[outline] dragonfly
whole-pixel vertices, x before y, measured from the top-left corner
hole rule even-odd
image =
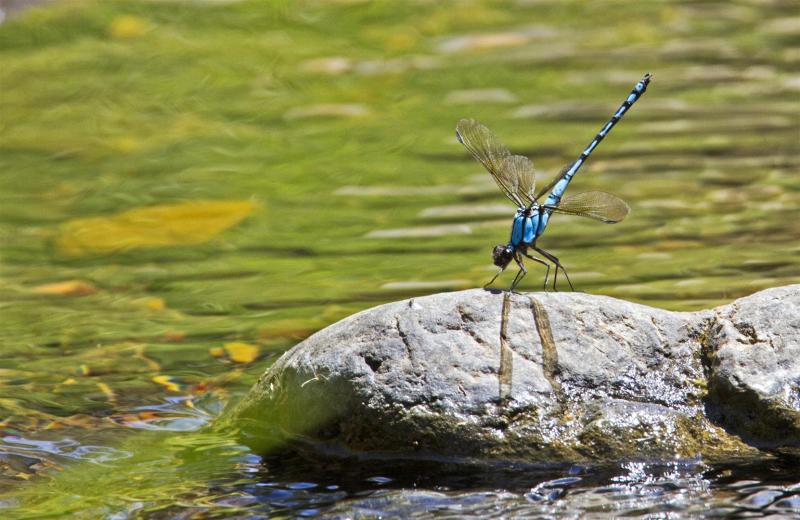
[[[512,260],[520,267],[509,289],[513,291],[528,272],[523,261],[523,256],[547,267],[543,286],[546,291],[552,263],[555,268],[552,287],[556,291],[559,270],[563,273],[572,291],[574,287],[565,268],[556,256],[538,246],[537,241],[544,232],[553,214],[564,214],[586,217],[610,224],[621,222],[628,214],[631,208],[624,201],[612,194],[600,191],[590,191],[563,198],[565,191],[578,171],[598,145],[631,107],[644,93],[653,75],[648,73],[642,77],[622,104],[575,161],[567,166],[545,187],[536,193],[534,165],[529,158],[519,155],[513,155],[489,129],[475,119],[461,119],[456,126],[456,137],[492,176],[500,189],[517,207],[512,224],[510,242],[495,246],[492,253],[494,265],[501,268],[485,286],[491,285],[505,270]],[[529,249],[538,253],[549,262],[528,253]]]

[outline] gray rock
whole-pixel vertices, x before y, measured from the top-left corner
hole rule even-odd
[[[748,443],[761,447],[774,448],[786,446],[800,446],[800,284],[763,291],[714,310],[713,316],[707,319],[702,351],[707,365],[709,416]]]
[[[324,329],[288,351],[266,371],[247,396],[223,415],[218,427],[240,430],[247,443],[264,452],[289,439],[303,439],[315,447],[356,451],[532,461],[594,460],[628,458],[703,457],[712,459],[753,454],[756,447],[799,446],[800,432],[800,285],[764,291],[711,311],[692,313],[669,312],[612,298],[578,293],[513,294],[476,290],[438,294],[387,304],[358,313]]]

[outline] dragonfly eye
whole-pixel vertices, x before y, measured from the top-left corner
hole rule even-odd
[[[498,245],[494,247],[492,254],[494,266],[495,265],[503,268],[507,266],[513,257],[513,249],[505,245]]]

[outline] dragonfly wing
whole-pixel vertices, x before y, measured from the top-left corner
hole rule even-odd
[[[609,193],[597,191],[591,191],[572,195],[574,196],[564,198],[557,206],[545,206],[545,208],[554,212],[586,217],[601,221],[607,223],[617,223],[624,219],[630,211],[630,207],[621,199]]]
[[[515,179],[516,189],[516,194],[521,197],[526,204],[531,204],[535,199],[535,171],[532,161],[526,157],[518,155],[514,155],[507,158],[503,169],[511,178]]]
[[[524,205],[518,194],[519,188],[518,180],[508,168],[512,164],[508,160],[512,157],[509,151],[489,129],[474,119],[461,119],[456,126],[456,135],[458,139],[476,159],[487,169],[506,196],[519,206]]]

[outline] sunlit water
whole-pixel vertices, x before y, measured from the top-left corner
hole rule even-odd
[[[800,20],[793,2],[646,3],[521,1],[508,3],[348,2],[57,2],[15,15],[0,25],[0,316],[0,486],[7,516],[82,514],[87,517],[294,516],[467,516],[747,515],[800,512],[798,461],[785,456],[726,463],[695,461],[626,461],[604,466],[482,466],[444,461],[309,461],[296,457],[260,458],[233,440],[203,431],[227,403],[240,397],[270,363],[299,340],[354,311],[399,298],[482,285],[492,274],[490,247],[507,240],[513,209],[452,135],[457,119],[473,116],[488,125],[516,152],[531,156],[541,173],[540,185],[581,151],[645,71],[656,76],[646,94],[598,148],[569,191],[605,190],[627,199],[633,213],[615,227],[557,216],[539,244],[561,257],[578,289],[682,311],[711,307],[768,287],[797,282],[800,271],[800,101]],[[537,291],[543,274],[533,268],[523,288]]]

